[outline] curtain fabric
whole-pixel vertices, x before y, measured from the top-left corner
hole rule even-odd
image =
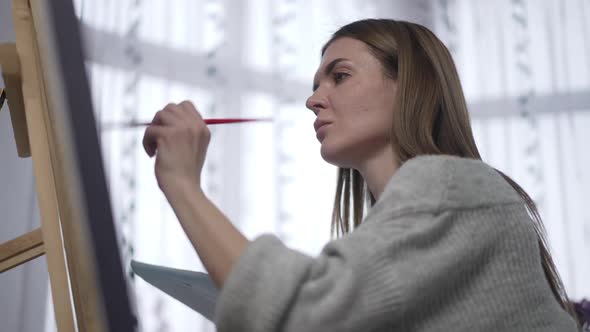
[[[568,293],[576,301],[590,294],[590,267],[584,253],[590,252],[590,213],[585,205],[590,195],[590,172],[586,169],[590,159],[583,146],[590,138],[590,24],[586,21],[590,14],[590,4],[586,1],[537,1],[515,0],[490,1],[440,0],[433,8],[436,32],[450,48],[458,68],[470,110],[477,144],[485,161],[510,176],[524,188],[535,201],[543,218],[551,251]]]
[[[587,0],[501,1],[400,1],[188,0],[160,1],[152,0],[116,1],[76,0],[76,7],[86,41],[87,63],[115,217],[121,236],[123,258],[193,270],[205,271],[159,188],[153,174],[153,161],[146,156],[141,145],[142,129],[116,129],[110,125],[133,120],[148,121],[168,103],[192,100],[204,117],[274,117],[274,124],[256,123],[211,127],[212,138],[202,176],[205,192],[249,239],[267,231],[276,234],[290,246],[314,256],[329,239],[329,227],[336,181],[336,168],[321,159],[312,124],[316,117],[303,106],[311,91],[313,75],[320,62],[320,47],[338,27],[360,18],[373,17],[402,19],[421,23],[432,29],[447,45],[455,58],[470,108],[476,139],[485,161],[514,178],[535,198],[544,219],[551,248],[569,294],[576,300],[590,293],[589,267],[582,254],[590,251],[590,213],[583,206],[590,196],[590,157],[584,152],[590,121],[590,27],[584,18],[590,17]],[[143,331],[215,331],[214,326],[188,308],[128,272]]]

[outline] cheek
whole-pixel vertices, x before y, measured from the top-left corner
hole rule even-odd
[[[334,123],[322,145],[323,152],[349,151],[348,152],[379,147],[388,142],[393,116],[393,99],[390,91],[386,91],[380,86],[372,86],[368,84],[351,84],[331,101],[334,112]]]
[[[373,103],[369,100],[360,103],[356,102],[352,102],[342,108],[337,116],[334,131],[338,132],[338,136],[342,135],[358,139],[364,138],[366,139],[379,137],[383,137],[389,134],[393,118],[392,108],[387,105]]]
[[[331,125],[326,132],[324,139],[321,143],[321,153],[325,160],[334,161],[338,160],[342,163],[346,161],[362,159],[372,154],[375,150],[379,150],[385,147],[389,144],[389,138],[390,124],[377,118],[367,117],[360,117],[356,118],[350,118]]]
[[[368,160],[385,149],[390,147],[389,142],[386,135],[380,134],[372,130],[340,131],[335,126],[331,133],[325,137],[320,146],[320,155],[326,161],[336,166],[348,168],[354,168],[361,164],[363,160]]]
[[[356,142],[363,148],[368,147],[371,145],[378,144],[386,142],[389,135],[390,127],[390,123],[385,119],[375,116],[378,114],[370,113],[366,113],[367,116],[362,118],[358,118],[353,122],[348,124],[347,128],[343,134],[348,136],[351,143]]]

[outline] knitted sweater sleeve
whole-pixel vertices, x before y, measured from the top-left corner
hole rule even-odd
[[[216,308],[216,323],[219,332],[241,331],[246,332],[295,331],[369,331],[399,324],[406,315],[418,312],[423,300],[434,301],[445,298],[444,292],[452,289],[456,292],[469,283],[461,278],[472,273],[467,269],[476,270],[499,237],[491,230],[481,229],[477,232],[457,220],[452,211],[438,214],[418,213],[398,217],[393,221],[365,224],[350,234],[327,244],[318,257],[310,257],[287,247],[274,235],[263,235],[254,240],[246,249],[228,277],[221,291]]]

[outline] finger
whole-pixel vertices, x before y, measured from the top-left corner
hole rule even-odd
[[[191,113],[192,114],[196,114],[199,119],[204,122],[204,121],[200,113],[192,102],[188,100],[185,100],[180,103],[177,105],[186,111]]]
[[[193,112],[198,110],[197,109],[193,103],[189,100],[185,100],[178,104],[179,107],[181,107],[186,110],[193,111]]]
[[[176,120],[176,122],[182,123],[186,123],[187,116],[187,112],[181,104],[175,104],[171,103],[166,106],[163,110],[165,112],[170,115],[171,120],[172,118]]]
[[[148,156],[153,157],[157,150],[157,145],[158,141],[162,139],[164,134],[165,129],[161,126],[151,125],[146,130],[144,134],[143,141],[143,145],[144,149],[148,155]]]
[[[153,118],[151,123],[153,124],[160,125],[169,125],[173,124],[178,117],[175,113],[174,109],[179,107],[176,105],[172,104],[168,104],[165,108],[155,113],[154,118]]]
[[[172,103],[168,103],[162,110],[167,113],[170,114],[175,115],[178,119],[180,113],[183,111],[183,107],[179,104]]]

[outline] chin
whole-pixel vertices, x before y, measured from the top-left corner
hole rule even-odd
[[[353,168],[353,164],[349,157],[351,154],[350,152],[346,152],[345,149],[339,148],[335,146],[326,144],[325,139],[322,143],[320,150],[320,154],[325,161],[335,166],[345,168]]]

